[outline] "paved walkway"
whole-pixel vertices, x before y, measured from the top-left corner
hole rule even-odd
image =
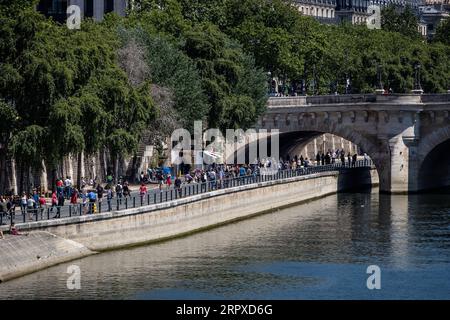
[[[348,170],[352,168],[346,166],[342,166],[340,162],[323,166],[313,166],[306,168],[299,168],[295,170],[288,170],[280,171],[274,175],[255,175],[233,178],[222,181],[210,181],[206,183],[184,183],[180,189],[176,190],[173,185],[169,189],[165,184],[161,191],[156,183],[147,185],[148,193],[142,197],[138,194],[140,185],[129,186],[132,191],[130,196],[119,198],[115,196],[110,202],[105,197],[100,201],[83,206],[80,199],[78,205],[66,205],[60,208],[58,217],[58,207],[51,208],[49,200],[47,206],[34,212],[32,218],[29,213],[23,214],[20,208],[16,208],[15,216],[6,216],[2,217],[2,225],[10,224],[11,218],[16,223],[36,221],[68,217],[79,215],[89,214],[93,211],[95,213],[124,210],[137,207],[165,202],[182,197],[186,197],[223,188],[227,188],[270,180],[275,180],[303,175],[307,175],[320,172],[341,170],[343,169]],[[372,165],[370,161],[366,162],[359,160],[355,167],[367,167]]]

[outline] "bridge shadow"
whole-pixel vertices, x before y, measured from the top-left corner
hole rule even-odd
[[[370,192],[374,185],[372,169],[369,167],[359,167],[357,168],[348,168],[342,169],[338,177],[338,192]]]
[[[424,193],[422,192],[431,193],[440,192],[441,189],[448,192],[450,185],[450,140],[448,140],[436,146],[425,158],[419,169],[418,175],[413,169],[409,173],[409,180],[414,182],[414,179],[418,179],[418,186],[419,192]]]

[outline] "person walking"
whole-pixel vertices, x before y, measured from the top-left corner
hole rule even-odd
[[[98,184],[96,189],[97,193],[98,201],[101,206],[101,204],[103,199],[104,189],[101,184]]]
[[[27,212],[30,220],[33,220],[33,216],[35,208],[36,203],[33,197],[28,197],[27,202]]]
[[[24,191],[20,200],[20,204],[21,212],[24,216],[25,215],[27,206],[27,197],[25,192]]]
[[[341,166],[345,167],[345,154],[343,150],[342,150],[340,154]]]
[[[139,192],[141,199],[141,203],[143,199],[147,193],[147,188],[145,184],[143,182],[140,187]]]
[[[123,188],[120,182],[118,182],[115,188],[116,195],[118,199],[120,204],[121,204],[122,199],[123,195]]]
[[[64,193],[62,192],[58,192],[57,197],[57,208],[56,206],[57,211],[56,215],[52,218],[60,218],[61,216],[61,210],[64,205],[65,200]]]
[[[108,211],[111,211],[112,209],[112,202],[111,204],[113,197],[113,192],[111,186],[108,185],[106,188],[106,194],[108,207]]]
[[[71,197],[70,200],[70,204],[72,207],[75,215],[76,213],[77,215],[77,211],[78,205],[77,207],[78,197],[78,191],[75,187],[72,191]]]
[[[47,203],[45,198],[43,194],[41,194],[39,198],[39,208],[41,217],[41,221],[43,218],[43,214],[47,206]]]
[[[182,182],[179,176],[179,174],[174,181],[176,192],[178,192],[180,199],[182,196],[182,190],[181,188]]]
[[[170,189],[172,182],[172,178],[170,173],[168,174],[167,175],[166,183],[167,185],[167,189]]]
[[[97,194],[93,191],[95,190],[91,190],[88,194],[89,204],[88,212],[89,214],[93,214],[96,213],[95,203],[97,199]]]
[[[368,166],[369,162],[369,158],[367,154],[367,153],[364,152],[364,156],[363,154],[364,160],[364,166]]]

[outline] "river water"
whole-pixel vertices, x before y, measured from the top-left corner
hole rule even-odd
[[[367,192],[338,194],[304,204],[181,238],[157,244],[104,253],[53,267],[0,285],[0,299],[242,299],[450,299],[450,194],[446,192],[422,195],[397,196],[379,195],[377,190]],[[381,290],[367,289],[367,267],[376,264],[381,270]],[[68,268],[71,264],[79,266],[81,271],[81,290],[67,290]]]

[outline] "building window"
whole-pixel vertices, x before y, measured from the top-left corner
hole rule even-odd
[[[114,11],[114,0],[104,0],[104,11],[106,13],[104,14],[109,13]]]
[[[93,17],[93,6],[94,0],[84,0],[85,17]]]
[[[48,13],[51,14],[64,14],[66,13],[67,5],[67,1],[65,0],[53,0],[51,6],[48,10]]]

